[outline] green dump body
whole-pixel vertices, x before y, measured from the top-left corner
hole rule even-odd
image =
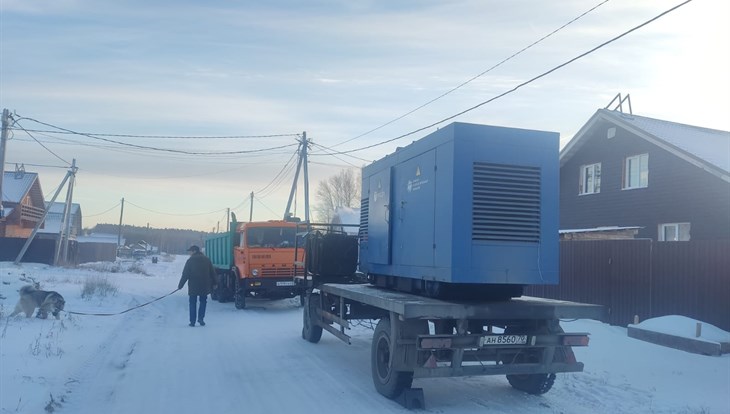
[[[234,221],[230,223],[230,227],[228,232],[221,233],[217,233],[207,237],[205,241],[205,253],[210,259],[216,268],[224,270],[230,270],[234,264],[233,247],[237,245],[239,236],[236,231],[237,226],[237,222]]]

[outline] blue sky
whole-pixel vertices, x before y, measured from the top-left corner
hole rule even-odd
[[[144,135],[262,135],[306,132],[315,143],[345,151],[397,137],[487,100],[655,16],[680,2],[611,0],[549,38],[496,69],[406,117],[346,144],[338,144],[385,124],[461,84],[601,2],[595,1],[405,1],[397,2],[293,1],[255,2],[31,0],[0,0],[0,105],[22,116],[80,132]],[[458,121],[557,131],[565,144],[596,110],[605,106],[618,93],[630,93],[635,114],[730,131],[730,30],[727,25],[730,9],[725,0],[695,0],[648,26],[532,84],[456,119]],[[120,147],[86,137],[34,133],[58,158],[20,131],[15,130],[7,148],[7,170],[22,162],[41,175],[41,185],[48,199],[65,174],[61,166],[75,158],[80,169],[73,200],[82,204],[85,227],[118,221],[119,209],[110,209],[123,197],[132,204],[125,208],[125,222],[130,224],[210,230],[222,219],[224,208],[231,207],[242,217],[248,217],[247,194],[264,189],[289,160],[295,148],[235,156],[189,156]],[[117,138],[128,143],[197,152],[232,151],[294,144],[293,136],[261,139],[187,139]],[[362,165],[427,134],[423,133],[353,154],[362,159],[327,156],[314,147],[310,169],[312,194],[319,181],[343,169]],[[254,204],[254,219],[274,219],[283,214],[292,176],[270,186]],[[19,122],[26,129],[49,129],[26,119]],[[296,204],[300,215],[303,204],[301,193]]]

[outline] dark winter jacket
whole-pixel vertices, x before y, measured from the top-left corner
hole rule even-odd
[[[216,272],[210,260],[203,253],[198,252],[191,255],[185,264],[181,278],[178,287],[180,290],[188,281],[188,295],[205,295],[210,294],[214,285],[216,285]]]

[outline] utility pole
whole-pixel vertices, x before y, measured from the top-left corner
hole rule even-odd
[[[118,234],[117,248],[118,250],[121,246],[122,223],[123,220],[124,198],[122,198],[121,201],[121,206],[120,217],[119,221]]]
[[[2,116],[2,128],[0,136],[0,219],[4,218],[4,208],[2,202],[2,191],[3,185],[6,144],[8,132],[10,115],[8,109],[3,109]]]
[[[304,143],[303,150],[303,159],[304,181],[305,205],[305,222],[310,223],[309,211],[309,191],[308,168],[308,163],[307,152],[308,142],[306,136],[306,130],[303,133],[303,139]]]
[[[59,239],[54,258],[54,266],[58,266],[60,260],[60,264],[67,264],[68,260],[68,246],[70,238],[71,217],[71,213],[73,193],[73,189],[75,181],[75,175],[78,169],[76,166],[76,160],[73,158],[70,170],[71,174],[68,186],[63,218],[59,235]]]
[[[227,208],[227,214],[226,225],[225,232],[229,232],[230,230],[230,208]]]
[[[250,195],[251,200],[250,201],[250,209],[249,222],[252,222],[253,207],[254,197],[254,192],[252,191]]]
[[[309,204],[308,195],[309,197],[308,178],[307,153],[309,142],[306,137],[306,131],[304,131],[301,138],[298,152],[299,150],[299,157],[297,167],[284,216],[285,221],[290,215],[290,211],[293,199],[296,192],[299,174],[304,165],[304,174],[305,208],[305,221],[309,223]]]
[[[19,264],[28,248],[34,238],[40,227],[43,224],[52,204],[54,203],[61,190],[66,182],[75,171],[70,170],[67,173],[63,180],[61,184],[56,191],[53,196],[47,207],[46,207],[42,216],[34,228],[30,236],[26,241],[20,252],[16,258],[14,262],[15,266]]]

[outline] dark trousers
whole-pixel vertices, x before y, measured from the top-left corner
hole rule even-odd
[[[205,316],[206,309],[207,303],[207,295],[189,295],[189,303],[190,323],[194,324],[196,321],[203,321]],[[197,319],[196,316],[196,305],[199,297],[200,302],[199,307],[197,311]]]

